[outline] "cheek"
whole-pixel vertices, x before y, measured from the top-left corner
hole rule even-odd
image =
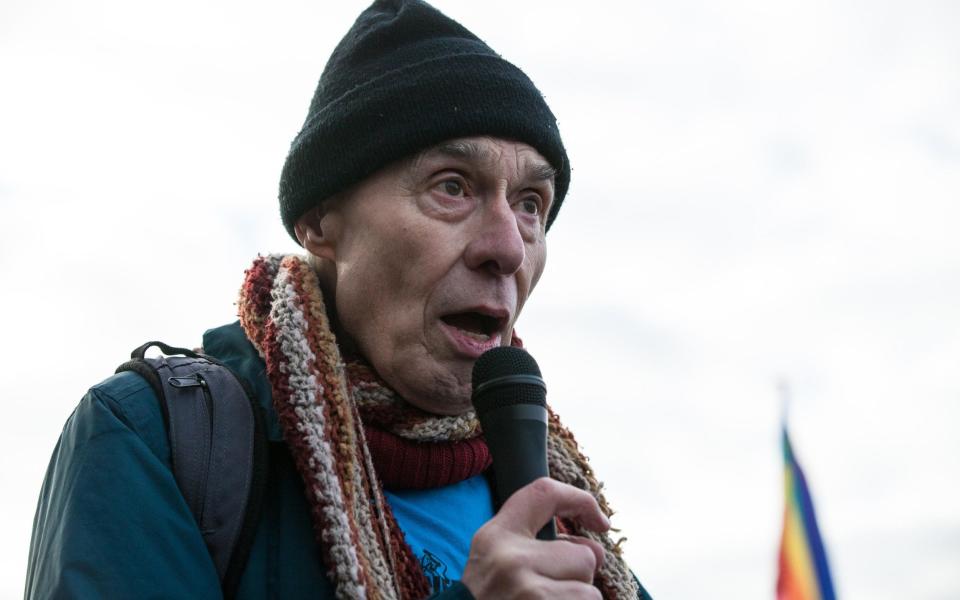
[[[535,260],[534,275],[531,281],[531,290],[536,284],[544,271],[547,257],[547,249],[545,244],[541,243],[538,247],[534,259]]]
[[[358,252],[343,262],[338,275],[337,306],[341,324],[372,360],[374,354],[381,353],[398,344],[405,344],[421,336],[423,308],[429,294],[429,279],[431,254],[408,235],[398,235],[386,242],[370,241],[356,245]]]
[[[525,270],[526,275],[520,283],[520,299],[521,305],[530,294],[538,282],[544,270],[546,261],[546,246],[541,243],[527,249]]]
[[[346,265],[338,275],[336,303],[341,324],[351,336],[360,337],[394,318],[392,307],[398,303],[396,296],[399,290],[399,283],[396,270],[392,269],[386,257],[371,253],[359,260]]]

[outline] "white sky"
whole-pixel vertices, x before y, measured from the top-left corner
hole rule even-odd
[[[534,79],[558,116],[574,168],[571,192],[551,234],[548,269],[518,328],[546,375],[551,401],[578,436],[608,487],[632,566],[658,598],[772,598],[782,505],[777,378],[791,382],[790,420],[796,450],[809,475],[840,598],[947,600],[960,595],[960,335],[960,4],[948,1],[537,2],[437,2]],[[2,336],[0,463],[5,490],[0,522],[0,598],[21,596],[33,510],[46,464],[63,423],[88,386],[109,375],[133,347],[156,337],[181,346],[196,343],[204,329],[230,321],[243,270],[258,252],[295,251],[277,217],[276,190],[280,167],[329,53],[366,2],[165,2],[9,0],[0,7],[0,306],[7,319]]]

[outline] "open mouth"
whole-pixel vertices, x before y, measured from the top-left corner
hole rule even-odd
[[[452,314],[441,317],[441,320],[448,325],[461,331],[469,337],[478,341],[486,341],[501,330],[505,319],[494,316],[473,311],[467,311],[465,312]]]

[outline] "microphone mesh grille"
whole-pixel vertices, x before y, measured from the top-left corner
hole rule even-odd
[[[472,379],[474,394],[472,399],[476,411],[481,417],[491,410],[501,407],[518,404],[534,404],[542,406],[546,404],[545,389],[540,385],[524,383],[511,383],[486,389],[480,394],[475,393],[478,387],[487,382],[510,375],[528,375],[540,378],[541,372],[536,362],[529,353],[522,349],[514,347],[499,347],[488,351],[481,356],[474,365]]]
[[[474,389],[483,383],[497,377],[520,374],[542,376],[538,365],[531,355],[523,349],[509,346],[494,348],[484,353],[475,363],[472,373],[472,381]]]

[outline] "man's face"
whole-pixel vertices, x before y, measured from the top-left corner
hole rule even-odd
[[[370,362],[387,384],[415,406],[437,414],[458,414],[470,408],[472,363],[487,349],[510,344],[513,324],[546,265],[545,224],[554,195],[553,169],[539,153],[527,144],[476,136],[441,144],[412,159],[385,168],[330,204],[321,220],[324,236],[329,238],[335,273],[335,302],[340,335]]]

